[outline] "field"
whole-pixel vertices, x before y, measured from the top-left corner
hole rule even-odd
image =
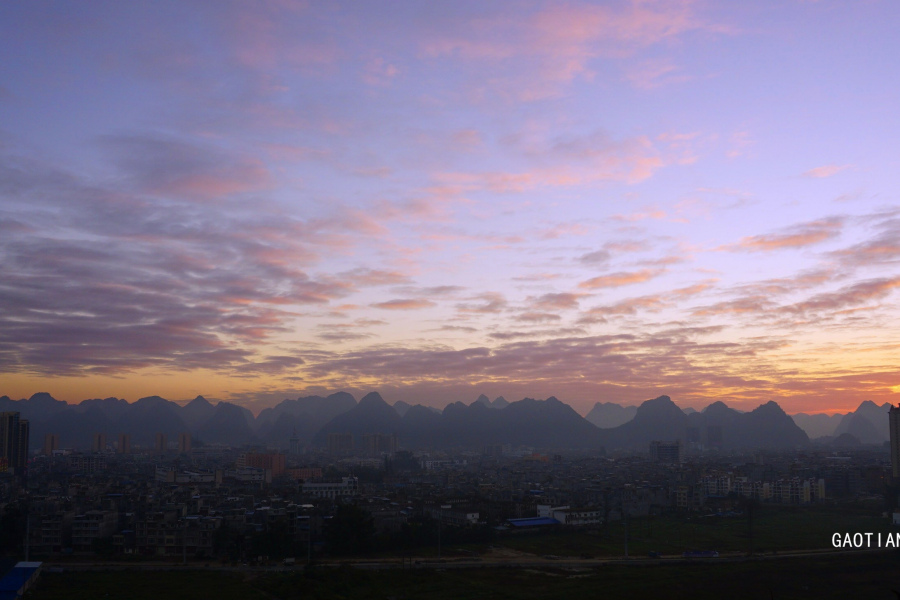
[[[886,532],[894,530],[888,520],[876,512],[858,507],[802,507],[764,506],[754,512],[752,528],[752,548],[754,553],[767,553],[800,550],[822,550],[832,548],[831,540],[834,533]],[[651,551],[666,555],[676,555],[688,550],[710,550],[747,553],[751,549],[750,529],[745,515],[729,517],[705,517],[695,514],[680,516],[664,516],[629,519],[628,551],[631,557],[646,557]],[[599,558],[624,556],[625,550],[625,527],[623,521],[613,521],[607,528],[591,531],[570,531],[563,528],[532,533],[521,533],[499,537],[490,544],[462,544],[444,543],[443,552],[444,557],[496,554],[496,547],[540,556],[589,557]],[[436,546],[418,548],[412,552],[415,556],[432,557],[436,555]],[[397,554],[383,551],[377,557],[388,558]]]
[[[479,569],[436,571],[364,571],[347,568],[320,568],[308,573],[248,575],[242,578],[206,572],[123,572],[76,574],[45,574],[38,588],[26,600],[120,598],[138,599],[163,598],[170,600],[205,598],[280,599],[412,600],[539,599],[566,599],[598,596],[636,600],[658,598],[810,599],[815,598],[897,598],[891,590],[900,589],[900,554],[893,552],[814,558],[781,558],[775,560],[712,564],[707,563],[647,567],[607,566],[589,570],[539,569]]]
[[[831,535],[836,532],[886,532],[892,530],[888,521],[880,516],[873,516],[872,511],[845,509],[841,510],[829,509],[767,507],[754,513],[752,546],[755,553],[778,551],[831,548]],[[694,516],[682,518],[658,517],[629,520],[629,555],[634,556],[646,556],[651,551],[667,554],[679,554],[686,550],[715,550],[721,552],[735,551],[746,552],[750,549],[749,527],[745,516],[731,517],[702,517]],[[625,526],[620,520],[610,524],[607,530],[587,533],[569,533],[562,531],[555,533],[511,536],[497,542],[505,547],[539,555],[581,556],[588,555],[599,557],[624,555]]]

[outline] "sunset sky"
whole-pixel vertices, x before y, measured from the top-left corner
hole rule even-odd
[[[598,400],[632,404],[666,393],[681,406],[702,407],[717,399],[744,410],[773,399],[789,412],[844,412],[865,400],[900,401],[900,2],[883,1],[347,2],[156,2],[5,2],[0,7],[0,393],[19,399],[43,390],[70,402],[106,396],[228,399],[257,410],[288,397],[345,390],[440,407],[484,393],[509,399],[558,397],[584,413]]]

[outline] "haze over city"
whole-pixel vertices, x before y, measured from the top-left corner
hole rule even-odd
[[[42,391],[72,403],[88,398],[160,396],[179,401],[202,395],[260,410],[297,395],[379,391],[386,400],[439,407],[485,394],[509,399],[557,397],[584,414],[598,401],[633,405],[665,393],[681,407],[701,408],[717,400],[746,411],[774,399],[787,412],[852,412],[863,400],[898,403],[900,240],[896,141],[900,135],[896,24],[900,6],[886,2],[634,2],[607,3],[216,3],[6,3],[0,9],[0,76],[0,392],[17,400]]]

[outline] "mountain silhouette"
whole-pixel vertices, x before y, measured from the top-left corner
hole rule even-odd
[[[314,443],[319,446],[327,445],[327,433],[353,433],[356,446],[361,445],[361,436],[370,433],[378,433],[389,434],[399,432],[403,420],[393,407],[385,402],[378,392],[371,392],[362,398],[357,405],[348,411],[335,417],[323,426],[314,439]]]
[[[617,427],[633,419],[637,411],[637,406],[624,406],[614,403],[605,403],[597,402],[584,418],[599,428],[610,428]]]
[[[240,445],[254,440],[255,436],[246,419],[243,408],[227,402],[220,402],[216,405],[214,414],[196,431],[197,436],[205,442]]]
[[[814,414],[798,413],[791,416],[797,425],[806,432],[811,439],[834,435],[835,430],[845,415],[841,414],[826,414],[820,413]]]
[[[202,396],[199,395],[181,409],[181,414],[183,419],[193,432],[195,431],[212,417],[215,412],[215,406]]]
[[[862,402],[855,411],[844,416],[832,434],[837,437],[844,433],[851,433],[864,444],[879,444],[890,439],[889,428],[888,411],[891,406],[889,402],[880,406],[868,399]]]

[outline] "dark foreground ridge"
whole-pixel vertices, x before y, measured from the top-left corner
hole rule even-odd
[[[660,564],[638,567],[612,564],[594,568],[554,566],[523,569],[493,568],[432,570],[428,569],[369,571],[346,566],[291,570],[287,572],[176,570],[145,572],[127,571],[47,573],[28,600],[40,600],[64,597],[75,600],[109,597],[131,598],[135,600],[198,598],[278,600],[344,598],[348,600],[377,598],[459,600],[490,598],[563,599],[595,597],[636,599],[677,598],[819,599],[840,598],[893,599],[900,586],[900,557],[895,553],[789,558],[779,560],[678,564]]]

